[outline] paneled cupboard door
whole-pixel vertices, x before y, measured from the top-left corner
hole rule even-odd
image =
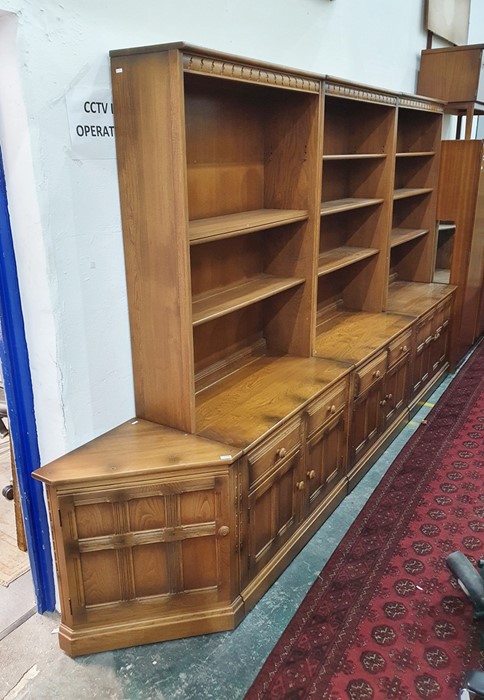
[[[262,569],[296,530],[301,516],[301,493],[305,487],[305,483],[301,476],[302,466],[302,454],[299,450],[282,463],[261,483],[248,494],[248,560],[247,565],[250,579]]]
[[[390,426],[400,413],[406,406],[408,395],[409,359],[408,352],[398,363],[388,370],[385,376],[385,392],[382,399],[383,421],[383,430]]]
[[[447,351],[450,320],[452,309],[452,299],[440,305],[417,322],[416,331],[416,347],[412,375],[412,387],[415,395],[447,362]]]
[[[344,412],[342,411],[328,422],[308,440],[307,446],[306,475],[306,493],[307,512],[312,513],[334,489],[338,483],[346,478],[346,462],[347,432]]]
[[[231,559],[234,546],[234,525],[228,509],[229,476],[215,476],[149,485],[64,496],[59,497],[59,511],[69,585],[69,610],[65,611],[67,623],[101,622],[109,619],[110,610],[116,613],[116,618],[160,614],[169,606],[171,610],[188,605],[217,604],[231,599],[234,577],[234,563]]]
[[[371,385],[367,392],[354,400],[353,406],[350,436],[350,465],[354,465],[376,440],[381,431],[381,403],[384,398],[384,377],[382,377]]]

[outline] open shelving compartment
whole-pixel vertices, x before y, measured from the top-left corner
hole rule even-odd
[[[206,428],[205,404],[217,395],[222,402],[226,386],[247,382],[246,367],[250,365],[252,375],[261,366],[267,374],[273,357],[273,386],[279,379],[277,358],[287,356],[311,358],[314,327],[314,264],[313,253],[318,213],[314,194],[318,146],[317,126],[320,108],[319,92],[307,92],[185,73],[184,94],[190,283],[192,310],[196,431]]]
[[[335,316],[342,317],[347,312],[367,312],[378,313],[382,311],[386,284],[391,175],[393,171],[395,100],[391,95],[355,92],[348,97],[344,86],[327,83],[325,96],[322,165],[322,193],[318,264],[317,317],[317,336],[333,323]]]
[[[428,103],[406,105],[404,98],[397,111],[397,136],[392,221],[390,240],[391,253],[390,258],[389,295],[391,295],[394,282],[421,283],[432,282],[435,257],[436,228],[435,224],[436,186],[438,175],[438,159],[442,117],[440,112],[428,111]]]
[[[437,223],[437,236],[436,257],[433,281],[435,282],[448,284],[450,280],[456,233],[456,224],[452,221],[439,221]]]

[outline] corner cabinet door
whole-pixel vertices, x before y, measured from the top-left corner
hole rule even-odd
[[[305,486],[304,482],[301,478],[301,451],[297,450],[292,457],[283,462],[264,481],[248,493],[248,569],[249,579],[258,573],[271,559],[297,528],[301,515],[301,494]]]
[[[229,513],[230,479],[227,475],[201,478],[190,477],[142,486],[135,486],[60,497],[58,502],[67,580],[68,610],[63,610],[63,620],[74,623],[96,623],[153,617],[168,612],[202,609],[228,601],[232,598],[235,577],[233,508]]]
[[[344,412],[342,411],[328,422],[307,441],[306,478],[306,495],[308,512],[312,513],[346,477],[347,457],[347,432]]]

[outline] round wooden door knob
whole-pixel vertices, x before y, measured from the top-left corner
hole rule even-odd
[[[221,526],[218,531],[218,535],[221,537],[226,537],[229,533],[230,532],[229,527],[224,525],[225,526]]]
[[[286,448],[282,447],[278,449],[276,455],[277,453],[277,458],[282,458],[286,456],[287,452]]]
[[[381,372],[380,370],[376,370],[373,375],[375,378],[379,378],[381,376]]]
[[[297,490],[303,490],[305,485],[304,482],[305,481],[298,481],[296,485]]]
[[[336,407],[335,405],[331,405],[329,408],[329,412],[332,414],[334,414],[336,411]]]
[[[315,478],[316,474],[315,470],[309,470],[311,471],[307,471],[307,476],[310,480]]]

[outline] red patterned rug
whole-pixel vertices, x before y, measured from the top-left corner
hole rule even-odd
[[[421,698],[455,699],[466,669],[484,667],[479,635],[483,625],[473,621],[473,608],[449,572],[444,560],[451,551],[461,550],[474,562],[484,555],[484,343],[480,344],[428,417],[405,446],[319,576],[246,694],[246,700],[264,699],[369,700],[417,700]]]

